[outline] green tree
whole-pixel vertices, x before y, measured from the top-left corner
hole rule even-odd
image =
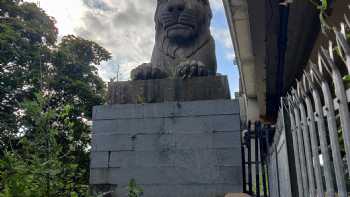
[[[66,169],[64,163],[59,159],[63,156],[61,146],[57,143],[57,139],[59,132],[59,127],[56,123],[60,116],[65,116],[65,111],[60,112],[56,109],[52,108],[48,106],[48,100],[44,99],[42,95],[37,95],[37,98],[33,101],[27,101],[22,104],[25,114],[24,119],[27,135],[21,138],[19,142],[21,149],[13,150],[5,152],[4,159],[0,160],[0,179],[3,190],[0,194],[1,197],[13,197],[58,196],[62,196],[61,191],[66,192],[63,188],[65,186],[60,178],[56,178],[63,174]]]
[[[33,98],[32,92],[38,92],[40,86],[41,72],[41,65],[45,64],[44,56],[48,56],[50,52],[50,48],[54,46],[57,38],[57,30],[55,27],[55,22],[52,17],[47,16],[44,11],[38,8],[35,4],[23,3],[18,0],[0,0],[0,148],[4,148],[5,144],[8,143],[8,137],[16,135],[19,126],[17,116],[19,108],[18,104],[26,98]]]
[[[111,58],[110,53],[96,43],[71,35],[62,38],[60,43],[57,43],[57,30],[55,26],[55,20],[34,4],[23,2],[19,0],[0,0],[0,169],[0,196],[33,196],[37,197],[46,196],[85,196],[88,187],[89,163],[90,127],[88,123],[91,119],[93,106],[104,103],[105,84],[98,75],[96,66]]]

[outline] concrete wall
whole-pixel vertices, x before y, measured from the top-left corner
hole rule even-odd
[[[240,192],[242,188],[240,134],[239,104],[237,100],[214,100],[210,101],[178,102],[147,104],[131,104],[94,107],[90,182],[93,186],[106,185],[111,185],[116,189],[115,196],[127,196],[126,187],[130,179],[134,179],[144,190],[144,197],[217,197],[229,192]]]

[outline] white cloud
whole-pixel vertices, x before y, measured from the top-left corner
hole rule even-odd
[[[43,9],[49,14],[47,15],[53,16],[56,20],[57,24],[55,25],[58,26],[60,38],[64,35],[70,34],[74,34],[74,28],[80,25],[81,25],[81,23],[82,17],[85,11],[83,3],[81,0],[39,0],[41,1],[35,0],[25,0],[28,2],[32,2],[36,3],[39,2],[39,6]]]
[[[154,29],[153,14],[155,9],[156,3],[154,0],[143,0],[143,4],[137,3],[140,1],[120,0],[116,1],[106,0],[83,0],[87,10],[82,19],[82,25],[75,28],[75,31],[79,36],[96,41],[110,51],[113,56],[113,60],[101,66],[100,73],[102,77],[106,80],[117,75],[117,72],[111,73],[113,71],[118,70],[116,66],[120,66],[119,72],[121,72],[120,79],[124,80],[128,79],[131,69],[145,62],[149,62],[153,47],[155,34]],[[106,73],[106,70],[111,71]]]
[[[209,0],[210,2],[211,7],[213,11],[216,11],[222,9],[223,4],[222,1],[223,0]]]
[[[229,60],[234,60],[235,58],[234,50],[233,46],[232,41],[229,30],[228,29],[220,28],[211,28],[211,29],[213,36],[217,43],[222,45],[227,49],[226,51],[225,58],[227,58]]]
[[[119,65],[120,79],[124,80],[128,80],[130,70],[142,63],[149,62],[154,43],[154,36],[155,34],[153,17],[156,5],[156,0],[58,0],[40,0],[40,6],[50,15],[56,18],[59,31],[61,37],[68,34],[75,34],[84,38],[95,41],[112,53],[113,58],[111,62],[106,62],[99,67],[99,72],[102,78],[107,81],[111,78],[116,77]],[[218,42],[222,42],[227,48],[233,48],[230,40],[228,31],[216,30],[214,28],[213,35]],[[222,4],[221,0],[210,0],[211,5],[214,12],[222,9]],[[38,0],[26,0],[34,2]]]

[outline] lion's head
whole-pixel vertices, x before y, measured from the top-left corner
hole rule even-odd
[[[170,56],[174,56],[178,48],[182,48],[190,46],[195,50],[196,46],[198,47],[209,39],[210,35],[210,22],[212,17],[212,13],[209,4],[209,0],[158,0],[155,17],[156,29],[156,43],[160,49]]]

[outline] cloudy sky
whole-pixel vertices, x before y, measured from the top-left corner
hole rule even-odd
[[[103,63],[99,68],[99,72],[102,78],[107,82],[111,78],[116,77],[119,70],[119,79],[124,80],[128,80],[130,70],[141,63],[149,62],[154,42],[154,25],[153,16],[156,5],[156,0],[26,0],[38,3],[48,14],[56,19],[60,37],[65,35],[72,34],[97,42],[111,52],[113,57],[112,61]],[[232,93],[238,90],[239,86],[238,81],[238,72],[237,68],[233,63],[234,53],[221,0],[210,0],[214,14],[214,18],[212,22],[212,33],[216,42],[216,47],[218,63],[218,72],[229,76],[229,80]]]

